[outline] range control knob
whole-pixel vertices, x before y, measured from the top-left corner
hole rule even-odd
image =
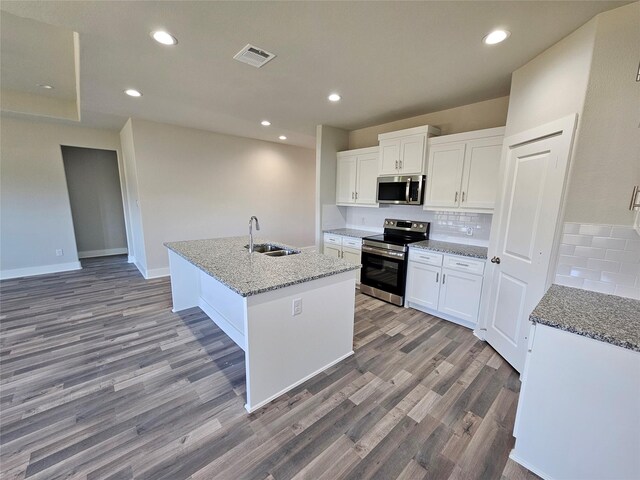
[[[424,225],[422,224],[419,225],[420,228],[424,228]]]
[[[385,221],[385,225],[388,225],[390,223],[387,221]]]
[[[413,228],[417,228],[418,225],[414,223],[413,226]]]

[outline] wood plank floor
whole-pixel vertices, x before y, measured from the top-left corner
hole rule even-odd
[[[5,479],[47,479],[70,478],[103,479],[369,479],[490,479],[521,480],[538,478],[506,458],[513,443],[512,432],[519,387],[518,375],[489,345],[476,339],[471,331],[417,311],[395,307],[358,293],[356,298],[355,355],[249,416],[244,409],[244,353],[197,308],[172,314],[169,278],[145,281],[125,257],[83,260],[84,270],[0,282],[0,362],[0,478]]]

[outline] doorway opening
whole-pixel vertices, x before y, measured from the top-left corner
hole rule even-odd
[[[116,151],[70,146],[61,146],[64,167],[79,259],[117,255],[128,254],[122,192]]]

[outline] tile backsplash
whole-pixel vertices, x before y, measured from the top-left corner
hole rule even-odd
[[[565,223],[556,272],[555,283],[563,285],[636,299],[640,299],[640,235],[631,227],[624,226]]]
[[[385,218],[395,218],[430,222],[430,239],[440,240],[473,245],[488,246],[492,218],[492,214],[459,212],[429,211],[423,210],[421,206],[385,206],[377,208],[355,207],[346,207],[346,227],[351,228],[381,232]],[[467,235],[470,228],[471,235]]]

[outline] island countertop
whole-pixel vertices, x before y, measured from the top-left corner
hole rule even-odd
[[[531,321],[588,337],[625,348],[640,352],[640,300],[637,300],[553,284],[546,293],[530,315]]]
[[[165,246],[225,285],[238,294],[245,297],[357,269],[361,266],[313,252],[303,251],[299,254],[277,257],[273,257],[255,252],[250,254],[244,246],[248,244],[248,236],[187,241],[167,242]],[[263,238],[256,238],[254,244],[269,243],[289,249],[300,250],[294,247],[278,242],[269,241]]]

